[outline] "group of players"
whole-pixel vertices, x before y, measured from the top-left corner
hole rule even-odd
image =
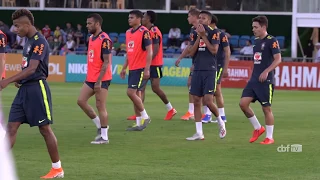
[[[38,126],[41,133],[45,140],[52,163],[52,168],[48,174],[42,177],[43,179],[60,178],[64,177],[64,173],[59,156],[56,138],[50,126],[53,122],[52,113],[51,93],[46,80],[48,76],[49,50],[47,40],[34,28],[34,18],[31,12],[25,9],[15,10],[12,16],[13,24],[18,36],[29,38],[23,49],[22,72],[0,81],[0,90],[4,89],[8,84],[13,83],[19,89],[10,109],[6,135],[12,148],[15,143],[17,131],[21,124],[27,123],[31,126]],[[204,140],[204,134],[202,128],[202,122],[211,122],[211,112],[215,117],[218,125],[220,139],[226,136],[225,118],[221,88],[220,82],[222,76],[227,76],[227,69],[230,53],[227,36],[217,28],[217,18],[209,12],[193,9],[188,12],[188,21],[192,26],[190,36],[191,43],[176,62],[177,67],[182,58],[188,55],[192,57],[192,66],[188,83],[190,98],[190,105],[188,113],[181,118],[187,120],[194,118],[197,132],[186,140]],[[129,23],[131,27],[126,33],[127,57],[120,75],[124,79],[129,66],[127,95],[133,103],[136,123],[127,131],[140,131],[146,128],[151,120],[144,107],[144,92],[147,81],[151,81],[152,90],[159,96],[167,108],[167,114],[164,120],[171,120],[177,112],[168,100],[165,94],[160,88],[161,68],[163,63],[162,56],[162,35],[159,29],[155,26],[156,14],[152,11],[148,11],[143,15],[142,11],[134,10],[129,13]],[[273,135],[274,119],[271,108],[274,87],[273,83],[274,71],[281,61],[280,49],[277,40],[267,33],[268,21],[265,16],[258,16],[252,20],[253,33],[257,37],[254,44],[254,67],[251,79],[243,91],[240,103],[240,108],[253,125],[254,131],[250,142],[255,142],[266,130],[266,138],[261,144],[274,144]],[[88,16],[86,24],[90,35],[87,58],[88,68],[87,76],[82,88],[77,103],[97,127],[98,132],[91,144],[109,144],[108,131],[108,116],[105,105],[112,76],[111,68],[112,60],[111,52],[112,48],[112,42],[108,35],[101,29],[103,18],[95,13]],[[260,101],[265,116],[266,128],[261,126],[249,105],[256,100]],[[4,57],[6,42],[6,36],[0,31],[0,57]],[[88,99],[95,95],[98,116],[88,103]],[[201,105],[205,106],[203,116],[201,110]],[[217,100],[218,108],[214,103],[214,95]]]

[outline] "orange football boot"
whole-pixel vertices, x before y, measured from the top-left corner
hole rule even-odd
[[[273,144],[274,143],[274,139],[265,138],[264,141],[260,142],[260,144],[268,145],[269,144]]]
[[[252,143],[256,141],[265,131],[265,129],[262,125],[261,128],[257,130],[254,130],[253,132],[253,136],[251,137],[249,142]]]
[[[52,168],[48,174],[44,176],[41,177],[41,179],[50,179],[59,178],[63,178],[64,176],[64,172],[62,168],[56,169]]]
[[[132,116],[127,117],[127,120],[136,120],[136,115],[132,115]]]
[[[184,120],[187,121],[191,119],[194,119],[194,114],[193,114],[189,112],[188,112],[180,118],[182,119],[180,120]]]
[[[167,112],[167,114],[164,119],[165,120],[171,120],[177,113],[177,112],[173,107],[171,110]]]

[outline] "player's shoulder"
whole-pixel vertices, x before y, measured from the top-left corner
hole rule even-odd
[[[132,28],[130,28],[125,32],[128,33],[132,31]]]
[[[139,31],[142,32],[149,32],[149,29],[144,26],[140,26]]]
[[[276,41],[277,40],[276,37],[273,36],[268,34],[266,38],[267,41]]]
[[[158,33],[161,32],[159,28],[156,26],[152,26],[154,27],[151,27],[150,31],[154,33]]]
[[[35,44],[47,44],[48,43],[45,37],[39,33],[37,33],[33,38],[34,45]]]

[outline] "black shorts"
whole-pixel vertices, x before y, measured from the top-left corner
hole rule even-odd
[[[223,67],[219,67],[218,65],[217,70],[218,68],[217,75],[217,84],[221,84],[222,76],[222,75],[224,68]]]
[[[162,70],[162,66],[150,66],[150,76],[151,80],[153,78],[157,79],[155,78],[161,78],[163,77]]]
[[[205,95],[206,94],[214,94],[214,93],[216,89],[216,72],[214,71],[193,71],[191,82],[190,94],[196,96],[201,97]]]
[[[254,103],[257,99],[259,101],[262,106],[271,106],[272,102],[273,95],[274,91],[274,84],[268,83],[269,82],[259,83],[260,82],[256,83],[248,82],[242,93],[242,97],[252,97]]]
[[[111,81],[112,80],[107,80],[109,81],[102,81],[101,84],[101,88],[107,89],[107,91],[110,85]],[[95,82],[91,82],[85,81],[86,84],[92,89],[94,89]]]
[[[53,122],[52,113],[52,108],[51,93],[48,85],[45,80],[38,80],[40,81],[29,82],[25,83],[20,87],[14,100],[11,107],[9,115],[9,122],[17,122],[26,123],[30,125],[30,127],[35,126],[40,126],[54,123]]]
[[[144,68],[141,69],[134,70],[130,70],[129,72],[128,81],[128,88],[134,89],[138,89],[136,90],[141,91],[147,83],[147,82],[148,81],[143,79],[144,72]]]

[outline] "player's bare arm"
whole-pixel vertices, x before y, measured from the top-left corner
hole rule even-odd
[[[96,83],[94,88],[95,90],[96,91],[100,89],[101,89],[101,81],[103,77],[106,73],[109,65],[110,63],[110,55],[111,51],[110,50],[112,46],[112,44],[110,40],[105,39],[102,44],[102,50],[104,63],[102,65],[99,76]]]
[[[204,29],[203,25],[200,24],[197,29],[198,34],[199,34],[206,45],[208,49],[212,54],[216,54],[218,52],[219,44],[213,44],[208,40],[205,29]],[[219,35],[218,33],[214,33],[213,37],[211,38],[219,39]]]
[[[146,62],[146,66],[144,72],[144,79],[149,79],[150,75],[150,67],[153,56],[152,45],[148,45],[147,47],[146,45],[147,57]]]
[[[123,80],[124,78],[125,80],[126,70],[128,66],[128,60],[126,56],[125,58],[122,70],[121,71],[120,76]]]
[[[158,54],[160,45],[158,44],[160,43],[159,40],[159,35],[155,33],[153,39],[153,43],[154,41],[153,46],[153,52],[152,59],[154,59],[157,55]]]
[[[228,67],[230,60],[231,53],[230,46],[226,46],[225,48],[224,46],[225,60],[225,61],[223,73],[223,77],[228,77]]]
[[[189,54],[190,56],[194,56],[198,48],[200,41],[200,36],[197,36],[197,38],[195,42],[189,49]]]
[[[179,66],[179,65],[182,59],[185,58],[188,54],[189,56],[190,50],[190,48],[193,46],[189,45],[188,45],[180,55],[176,61],[175,64],[178,68]]]
[[[272,46],[272,51],[276,51],[276,53],[273,53],[273,59],[274,59],[271,65],[266,69],[262,72],[259,78],[260,83],[261,82],[263,82],[267,79],[269,72],[273,71],[277,66],[281,63],[282,59],[279,46],[278,42],[275,40],[274,40],[271,46]]]
[[[6,37],[2,34],[0,34],[0,75],[2,75],[4,71],[5,67],[5,54],[7,41]]]

